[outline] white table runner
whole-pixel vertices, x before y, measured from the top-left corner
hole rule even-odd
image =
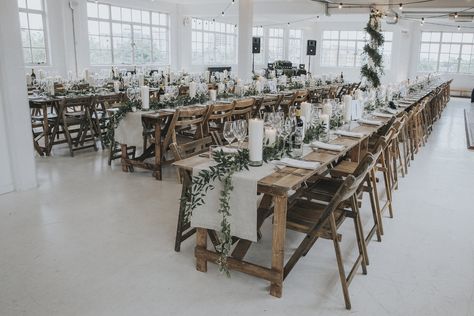
[[[229,221],[231,228],[231,235],[255,242],[257,241],[257,207],[258,209],[257,184],[258,181],[274,172],[274,166],[270,164],[265,164],[260,167],[250,167],[249,170],[244,170],[233,175],[232,182],[234,188],[231,194],[230,201],[230,214]],[[212,184],[216,187],[207,193],[204,199],[204,204],[193,210],[191,221],[192,227],[197,227],[221,231],[221,226],[222,216],[218,213],[220,193],[223,187],[221,182],[218,180]],[[204,163],[193,168],[193,176],[198,174],[201,170],[208,169],[211,163]]]

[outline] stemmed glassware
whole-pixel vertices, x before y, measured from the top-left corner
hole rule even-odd
[[[235,138],[234,129],[234,122],[230,121],[226,121],[224,124],[223,131],[223,135],[230,146]]]
[[[246,120],[238,120],[233,122],[234,131],[234,135],[238,142],[238,148],[240,149],[242,146],[243,141],[244,141],[247,136],[247,125],[248,125]]]

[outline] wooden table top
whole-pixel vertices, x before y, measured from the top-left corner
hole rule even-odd
[[[313,151],[304,156],[303,160],[319,162],[321,164],[319,168],[312,170],[295,168],[291,167],[286,167],[274,173],[259,180],[258,183],[259,192],[277,191],[285,195],[288,191],[297,189],[307,180],[311,177],[325,171],[328,165],[340,159],[357,146],[388,123],[389,118],[375,117],[371,119],[379,121],[384,124],[380,126],[352,123],[358,125],[350,130],[353,132],[359,132],[365,135],[363,138],[355,138],[344,136],[340,136],[329,142],[333,144],[345,145],[345,149],[340,152],[331,151],[319,149]],[[173,165],[184,170],[191,171],[196,166],[208,162],[210,158],[197,155],[173,163]],[[412,104],[412,106],[443,84],[440,84],[425,93],[421,93]],[[398,108],[396,116],[404,112],[406,108]]]

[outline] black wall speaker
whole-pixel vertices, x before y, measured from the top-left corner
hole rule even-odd
[[[259,37],[253,37],[252,42],[252,53],[255,54],[260,54],[261,38]]]
[[[307,43],[307,55],[313,56],[316,55],[316,51],[317,41],[315,40],[308,40]]]

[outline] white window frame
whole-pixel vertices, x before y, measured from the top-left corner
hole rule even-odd
[[[361,55],[363,51],[363,48],[367,42],[367,38],[366,33],[362,31],[342,30],[324,30],[323,35],[320,61],[322,67],[331,67],[354,68],[359,68],[362,64],[362,60]],[[393,32],[382,32],[387,39],[390,33],[390,40],[386,40],[386,43],[390,43],[390,51],[385,51],[382,46],[382,52],[384,59],[384,68],[388,70],[391,68],[391,61],[393,45]],[[342,57],[342,49],[347,50],[340,43],[354,42],[353,53],[354,57],[349,66],[347,63],[343,64]],[[324,60],[325,54],[324,50],[327,42],[337,43],[337,51],[333,53],[336,54],[335,63],[328,63]],[[341,33],[346,32],[347,38],[341,38]],[[327,36],[325,34],[329,34],[330,31],[331,35]],[[336,34],[337,32],[337,36],[333,36]],[[389,61],[387,64],[387,58]]]
[[[109,31],[110,49],[103,49],[110,52],[111,63],[102,63],[96,64],[91,61],[91,65],[97,66],[106,65],[155,65],[169,65],[170,59],[170,18],[169,13],[143,9],[126,7],[107,3],[98,3],[91,1],[86,2],[97,5],[106,5],[108,8],[108,18],[101,18],[97,13],[97,17],[91,17],[87,12],[87,21],[102,22],[108,23]],[[112,24],[130,25],[131,39],[131,63],[125,63],[117,64],[115,60],[114,45],[114,37],[120,37],[113,35]],[[139,28],[146,27],[150,28],[150,40],[151,46],[150,57],[150,61],[141,63],[137,62],[135,36],[135,28]],[[153,28],[164,29],[166,34],[166,51],[167,57],[164,62],[155,61],[155,54],[156,54],[153,35]],[[132,17],[129,22],[121,18],[120,20],[112,18],[112,7],[128,10],[138,10],[142,14],[144,13],[148,15],[148,23],[142,21],[140,22],[134,22]],[[160,21],[162,15],[166,15],[166,25],[157,24],[153,24],[152,18],[153,14],[158,14]],[[93,49],[92,50],[89,46],[89,55]],[[88,29],[88,36],[95,36],[90,34]]]
[[[286,59],[285,58],[285,30],[284,28],[276,27],[269,27],[267,33],[267,61],[272,63],[278,60]],[[281,41],[281,56],[271,59],[270,55],[274,45],[270,45],[271,40]],[[278,31],[279,34],[281,30],[281,36],[277,35],[274,34],[274,31]]]
[[[198,18],[192,18],[191,27],[191,61],[192,65],[205,65],[209,66],[228,65],[233,65],[237,64],[237,49],[238,31],[237,27],[233,24],[207,20]],[[219,60],[217,58],[218,51],[216,35],[224,39],[224,45],[220,45],[224,48],[224,58]],[[207,54],[210,50],[214,51],[212,55]],[[217,27],[221,28],[218,30],[214,29]],[[232,42],[232,46],[228,44]]]
[[[438,31],[421,31],[419,58],[418,71],[425,72],[433,71],[447,73],[474,74],[474,32],[460,32]],[[451,55],[451,51],[447,53],[443,51],[443,45],[449,45],[451,49],[451,45],[459,45],[459,51],[457,54],[457,62],[451,64],[455,65],[455,71],[447,71],[442,68],[442,62],[441,58],[443,54]],[[468,72],[460,71],[463,63],[462,56],[464,57],[463,48],[470,45],[471,51],[469,55],[470,57],[469,68],[473,70]],[[425,69],[421,68],[427,63],[422,62],[422,55],[428,54],[428,64],[429,66],[431,57],[436,57],[436,65],[433,61],[430,65],[436,66],[431,69]],[[461,38],[461,41],[448,40],[444,41],[445,35],[451,34],[450,35],[452,39],[453,34],[460,34]],[[471,42],[464,42],[463,38],[464,36],[468,37],[472,37]],[[433,34],[439,34],[439,40],[432,40]],[[424,34],[429,34],[429,40],[423,40]],[[428,50],[423,50],[423,47],[429,47]]]
[[[287,59],[293,63],[293,64],[298,65],[303,63],[303,36],[304,34],[302,29],[290,28],[292,29],[288,29],[288,45],[287,43],[288,49],[288,54]],[[299,42],[297,49],[299,50],[299,55],[298,59],[300,59],[295,63],[289,58],[291,58],[290,54],[292,43],[293,42]],[[296,31],[299,32],[301,36],[292,36],[292,33]]]
[[[28,49],[30,52],[31,62],[26,62],[24,59],[25,65],[30,66],[50,66],[49,50],[47,28],[47,23],[46,25],[47,20],[46,9],[44,0],[38,0],[41,2],[42,10],[32,9],[28,9],[28,0],[24,0],[27,8],[19,8],[19,13],[26,13],[27,15],[28,24],[27,28],[22,28],[20,25],[20,30],[27,30],[29,39],[29,46],[25,47],[23,45],[23,37],[22,40],[22,50]],[[30,13],[35,14],[41,14],[42,18],[43,29],[41,30],[43,34],[45,55],[45,63],[37,63],[33,62],[33,48],[40,48],[38,47],[32,47],[31,36],[31,31],[40,31],[36,29],[31,29],[29,23],[29,18],[28,16]]]

